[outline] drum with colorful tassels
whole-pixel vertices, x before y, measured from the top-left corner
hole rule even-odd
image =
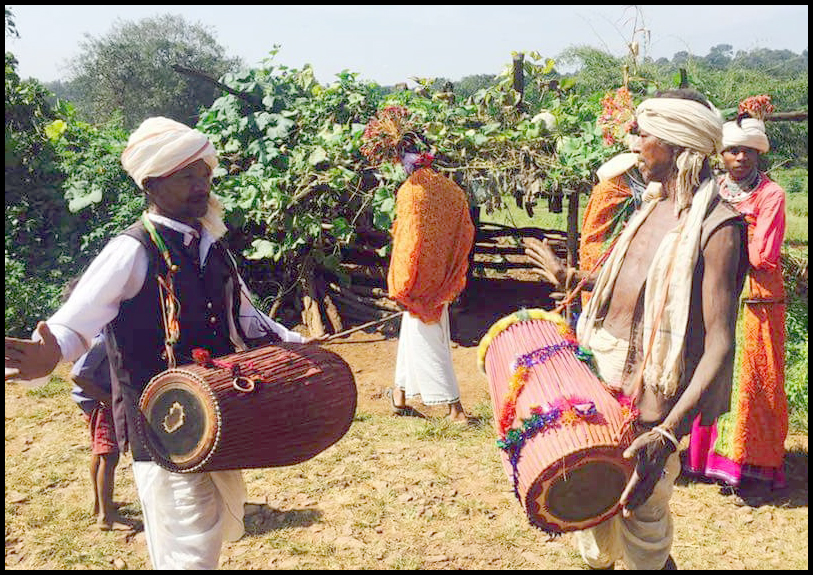
[[[579,346],[571,329],[560,315],[542,310],[522,310],[495,322],[477,348],[479,365],[487,376],[503,463],[516,495],[532,524],[550,533],[559,533],[589,528],[609,518],[620,510],[619,499],[632,473],[632,464],[621,455],[632,439],[631,424],[635,416],[629,402],[613,396],[595,373],[590,354]]]

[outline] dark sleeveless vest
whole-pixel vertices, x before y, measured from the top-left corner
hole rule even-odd
[[[112,376],[113,408],[117,440],[122,451],[131,448],[135,462],[152,460],[136,434],[135,419],[138,415],[137,403],[143,389],[153,376],[167,369],[157,275],[165,277],[167,266],[140,220],[121,233],[137,239],[147,250],[149,261],[146,277],[140,292],[132,299],[122,302],[118,315],[105,329]],[[237,321],[240,297],[236,266],[221,242],[215,242],[209,250],[202,269],[198,265],[198,258],[189,254],[183,244],[183,234],[156,223],[155,227],[167,246],[172,260],[180,268],[174,276],[175,293],[180,303],[180,340],[173,348],[177,366],[192,363],[192,348],[205,348],[215,357],[233,353],[236,349],[229,338],[229,313],[241,339],[246,340]]]
[[[705,349],[706,332],[703,320],[702,305],[703,301],[702,281],[695,281],[703,275],[705,264],[704,250],[713,234],[725,226],[735,226],[740,237],[739,249],[739,267],[736,272],[736,293],[727,295],[734,298],[739,298],[748,268],[747,241],[747,226],[743,216],[729,203],[717,195],[712,201],[706,213],[702,224],[698,259],[693,277],[686,345],[683,356],[684,366],[678,392],[674,397],[675,402],[687,387],[692,378]],[[733,362],[723,365],[714,383],[699,400],[699,411],[703,425],[710,425],[720,415],[729,410],[734,366]],[[643,357],[643,308],[646,283],[644,283],[638,298],[633,317],[629,350],[624,371],[624,379],[628,384],[633,377],[634,368]],[[625,386],[624,392],[629,395],[634,391]],[[688,430],[678,430],[678,436],[688,433]]]

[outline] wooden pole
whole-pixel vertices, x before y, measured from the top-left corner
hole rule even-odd
[[[265,109],[262,102],[254,96],[235,90],[202,72],[185,67],[174,63],[171,68],[178,73],[199,78],[212,84],[218,88],[247,102],[259,110]]]
[[[521,111],[523,106],[524,84],[524,75],[523,71],[524,53],[520,52],[513,55],[513,87],[519,94],[519,100],[517,103],[517,109]]]
[[[799,122],[808,120],[808,111],[794,111],[792,112],[775,112],[768,115],[764,118],[764,121],[794,121]],[[737,116],[736,111],[732,114],[729,114],[728,120],[734,120]]]
[[[769,115],[764,119],[767,121],[807,121],[808,117],[808,111],[797,111],[795,112],[776,112]]]
[[[579,202],[579,192],[575,190],[565,190],[568,196],[568,217],[567,252],[567,266],[578,269],[578,248],[579,244],[578,240],[579,228],[578,214]],[[570,323],[572,312],[571,303],[566,306],[566,320]],[[572,286],[566,284],[565,289],[565,293],[569,293]],[[571,275],[569,273],[567,283],[569,284]]]
[[[399,311],[385,317],[375,320],[366,323],[333,335],[316,338],[316,341],[322,343],[328,343],[333,340],[342,337],[344,337],[365,328],[388,321],[402,315],[403,311]]]

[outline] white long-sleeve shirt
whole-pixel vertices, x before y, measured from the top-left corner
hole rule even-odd
[[[135,297],[141,290],[145,282],[149,260],[146,248],[136,239],[124,234],[112,239],[91,263],[75,287],[68,301],[46,321],[58,343],[64,361],[74,361],[87,351],[92,340],[110,322],[117,317],[122,302]],[[242,279],[238,277],[241,291],[238,322],[248,338],[262,337],[265,333],[264,327],[271,328],[283,341],[303,343],[305,338],[271,319],[253,306],[248,296],[248,291]],[[194,228],[162,216],[149,213],[149,219],[184,234],[184,246],[199,234]],[[204,228],[200,237],[200,262],[204,262],[215,238]]]

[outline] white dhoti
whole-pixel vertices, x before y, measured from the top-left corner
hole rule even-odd
[[[620,387],[621,379],[629,348],[629,342],[615,337],[602,327],[595,331],[590,340],[590,348],[593,353],[598,371],[604,381],[612,387]]]
[[[455,403],[460,399],[458,383],[453,369],[448,304],[444,308],[439,322],[428,324],[407,312],[403,313],[399,337],[395,371],[395,386],[403,390],[407,399],[419,395],[423,404],[430,405]]]
[[[591,568],[605,568],[621,558],[628,569],[661,570],[668,559],[673,541],[673,525],[669,505],[675,481],[680,471],[679,455],[676,451],[667,460],[662,478],[658,481],[650,498],[626,517],[620,513],[595,527],[575,533],[576,541],[583,559]],[[595,332],[590,342],[596,361],[599,373],[604,380],[613,384],[619,382],[629,346],[627,341],[616,338],[602,328]]]
[[[133,462],[133,471],[142,508],[146,540],[151,561],[154,569],[217,569],[222,542],[226,540],[237,541],[244,533],[243,517],[246,489],[241,470],[183,474],[171,472],[152,462]]]

